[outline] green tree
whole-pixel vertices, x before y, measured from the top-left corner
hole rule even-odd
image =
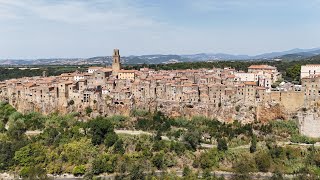
[[[99,117],[97,118],[92,120],[88,123],[89,129],[90,127],[90,132],[92,136],[92,143],[95,145],[99,145],[103,143],[106,138],[107,134],[110,133],[114,134],[114,131],[113,126],[109,120],[101,117]],[[108,138],[110,138],[109,136]]]
[[[24,139],[26,130],[27,130],[24,122],[20,120],[18,120],[14,122],[9,125],[9,128],[7,133],[9,137],[13,139],[18,140]]]
[[[124,154],[125,152],[125,150],[123,146],[124,146],[124,144],[122,140],[123,139],[118,139],[114,145],[114,152],[118,154]]]
[[[75,166],[73,169],[72,173],[74,174],[72,175],[79,176],[84,175],[86,171],[86,169],[84,165],[78,165],[80,166]]]
[[[129,178],[132,180],[144,180],[145,178],[144,170],[145,170],[144,166],[140,163],[142,162],[138,163],[135,163],[131,169],[129,173]]]
[[[157,153],[153,156],[152,161],[153,165],[156,167],[158,167],[156,168],[160,170],[163,169],[165,166],[165,160],[164,153],[162,152],[158,153]]]
[[[34,144],[28,144],[28,145],[23,147],[17,151],[15,153],[14,160],[16,160],[19,165],[22,166],[29,167],[39,165],[45,162],[46,158],[46,151],[44,147],[41,145],[36,143]]]
[[[252,138],[250,148],[250,153],[254,153],[256,150],[257,143],[257,139],[255,135],[253,135]]]
[[[227,142],[225,138],[218,138],[217,140],[218,144],[217,147],[219,151],[227,151],[228,149],[228,147]]]
[[[199,132],[195,130],[190,130],[184,135],[184,139],[187,144],[191,150],[195,151],[200,143],[201,136]]]
[[[110,147],[114,145],[114,144],[118,139],[118,135],[116,133],[112,132],[111,132],[107,134],[105,138],[104,143],[107,147]]]
[[[20,171],[19,175],[24,179],[29,180],[39,179],[41,180],[48,179],[46,171],[42,167],[36,166],[26,166],[28,167],[23,167]]]
[[[259,171],[264,172],[268,172],[268,170],[269,170],[271,166],[271,162],[272,160],[269,154],[265,152],[259,152],[255,155],[255,159],[256,165],[259,170]]]
[[[63,145],[61,155],[62,157],[65,161],[74,165],[80,165],[88,163],[91,158],[97,155],[97,153],[96,148],[93,146],[90,140],[90,139],[84,137],[79,140],[75,140],[70,142]]]
[[[183,177],[187,177],[191,175],[192,174],[192,170],[188,167],[190,166],[184,166],[182,174]]]

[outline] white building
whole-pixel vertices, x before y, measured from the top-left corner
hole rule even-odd
[[[301,66],[301,73],[300,77],[301,79],[307,77],[311,75],[316,75],[320,74],[320,64],[311,64],[307,65]]]
[[[88,73],[92,74],[94,72],[98,70],[104,68],[102,67],[89,67],[88,69]]]
[[[84,74],[77,74],[74,76],[74,80],[77,81],[84,79],[85,79]]]
[[[257,82],[258,80],[258,75],[254,73],[253,73],[238,72],[234,73],[234,74],[236,78],[236,80],[244,82],[247,81]]]

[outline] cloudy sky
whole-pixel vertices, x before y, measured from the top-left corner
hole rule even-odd
[[[320,0],[0,0],[0,59],[11,58],[40,58],[63,57],[88,57],[106,55],[110,55],[113,48],[119,48],[122,55],[163,54],[188,54],[205,52],[210,53],[219,53],[246,54],[253,55],[265,52],[285,50],[295,48],[309,48],[320,47]]]

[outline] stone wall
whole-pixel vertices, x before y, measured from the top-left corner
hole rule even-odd
[[[310,137],[319,138],[320,136],[320,119],[318,114],[314,113],[301,113],[298,115],[299,123],[299,129],[300,133],[306,136]]]

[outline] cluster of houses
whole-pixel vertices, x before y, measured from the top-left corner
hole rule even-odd
[[[47,114],[57,111],[68,113],[73,111],[84,112],[84,109],[90,107],[98,115],[104,115],[128,112],[134,109],[155,110],[161,110],[165,111],[169,114],[175,111],[180,115],[184,115],[181,111],[197,111],[199,115],[215,116],[214,112],[217,112],[225,107],[246,106],[255,107],[261,104],[273,102],[278,103],[292,112],[299,108],[318,102],[320,95],[320,65],[308,65],[303,67],[301,73],[302,81],[302,85],[294,85],[290,83],[282,83],[280,88],[275,89],[272,85],[281,80],[281,73],[278,72],[276,67],[265,65],[253,65],[249,67],[247,72],[239,71],[232,68],[224,68],[176,70],[162,70],[156,71],[152,69],[142,68],[139,70],[127,70],[121,69],[119,49],[115,49],[113,53],[113,62],[111,67],[90,67],[86,73],[80,72],[66,73],[56,76],[26,77],[18,79],[12,79],[0,82],[0,98],[8,102],[22,112],[36,111]]]

